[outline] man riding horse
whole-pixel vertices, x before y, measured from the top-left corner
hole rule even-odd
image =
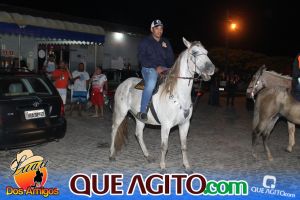
[[[151,99],[154,88],[155,88],[158,76],[161,72],[172,66],[174,62],[174,56],[172,48],[168,40],[162,37],[163,31],[163,23],[159,20],[154,20],[151,24],[150,31],[151,29],[152,34],[143,39],[139,46],[138,51],[138,58],[141,64],[142,68],[142,74],[144,81],[145,86],[142,95],[140,111],[137,115],[137,118],[142,121],[147,121],[147,117],[148,105]]]

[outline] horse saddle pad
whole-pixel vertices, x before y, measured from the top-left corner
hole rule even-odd
[[[166,72],[162,72],[164,73],[160,75],[157,80],[156,85],[153,91],[153,95],[157,93],[155,92],[157,92],[159,87],[165,80],[169,71],[169,70],[164,71]],[[134,88],[140,90],[144,90],[144,79],[143,79],[137,84],[136,84]]]

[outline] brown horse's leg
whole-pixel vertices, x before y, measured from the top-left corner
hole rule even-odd
[[[252,156],[256,159],[257,159],[256,148],[256,147],[258,143],[258,137],[260,136],[261,132],[256,129],[254,129],[252,133]]]
[[[267,153],[267,157],[269,161],[272,161],[273,159],[271,152],[268,146],[268,142],[271,132],[273,129],[276,123],[279,118],[279,117],[280,116],[277,115],[273,116],[271,120],[268,124],[265,131],[262,136],[263,140],[264,147]]]
[[[295,143],[295,124],[294,124],[290,122],[288,122],[288,126],[289,138],[289,142],[288,146],[286,150],[289,152],[292,152],[292,149]]]
[[[269,148],[268,145],[269,134],[265,134],[261,137],[263,138],[263,143],[265,150],[267,153],[267,157],[269,161],[273,161],[273,157],[272,156]]]

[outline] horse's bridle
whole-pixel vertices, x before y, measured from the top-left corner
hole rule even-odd
[[[260,71],[259,75],[256,80],[253,86],[248,88],[251,89],[252,89],[250,95],[251,99],[255,102],[255,97],[254,99],[255,94],[254,96],[254,91],[258,86],[258,82],[263,73],[263,70],[261,70],[261,73]],[[263,86],[260,90],[255,93],[257,93],[263,89],[264,87],[264,83]]]
[[[202,53],[197,54],[195,53],[189,53],[188,51],[188,54],[192,56],[194,58],[194,62],[191,58],[191,60],[195,67],[195,71],[190,71],[190,68],[188,68],[189,72],[191,76],[190,77],[186,77],[178,76],[175,78],[184,79],[188,79],[189,81],[189,85],[190,83],[190,81],[193,80],[199,80],[201,75],[202,74],[198,74],[198,77],[194,78],[194,73],[195,75],[197,67],[196,62],[196,58],[199,56],[206,55],[208,54]],[[187,65],[188,67],[188,63],[189,59],[187,59]]]

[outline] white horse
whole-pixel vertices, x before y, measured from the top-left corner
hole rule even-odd
[[[190,124],[190,120],[192,113],[191,91],[195,72],[200,75],[204,81],[210,80],[210,76],[214,73],[215,67],[207,55],[207,51],[199,41],[193,42],[191,43],[184,38],[182,39],[187,49],[180,54],[167,77],[165,82],[161,84],[156,94],[152,98],[153,105],[160,123],[158,123],[152,113],[153,112],[148,112],[148,117],[147,124],[156,125],[161,125],[161,155],[160,168],[164,171],[166,166],[165,162],[165,158],[168,147],[168,140],[170,129],[178,124],[181,143],[181,147],[183,158],[183,164],[187,172],[191,172],[190,166],[187,156],[187,136]],[[129,78],[118,86],[115,95],[115,100],[113,116],[113,121],[111,137],[110,160],[115,160],[116,152],[120,150],[125,141],[127,134],[127,122],[126,117],[129,110],[135,117],[140,110],[142,91],[134,88],[142,79],[136,78]],[[154,158],[150,156],[143,139],[143,130],[145,125],[146,124],[136,119],[136,134],[138,141],[145,156],[149,162],[153,162]]]

